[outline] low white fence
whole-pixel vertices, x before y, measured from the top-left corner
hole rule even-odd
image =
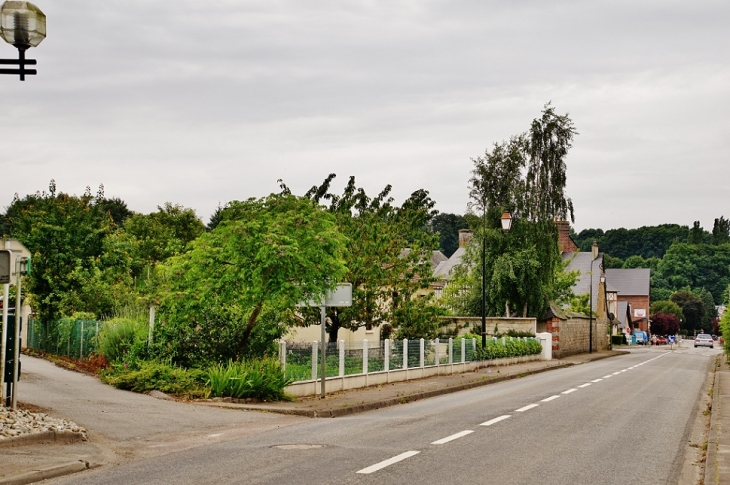
[[[506,365],[521,362],[550,359],[550,353],[497,359],[485,361],[477,360],[477,339],[451,339],[445,340],[387,340],[371,342],[366,341],[349,345],[342,340],[336,343],[329,343],[325,349],[326,361],[326,385],[328,392],[333,392],[437,375],[465,372],[489,365]],[[279,357],[286,374],[297,381],[287,387],[286,393],[295,396],[317,395],[320,381],[320,345],[318,341],[303,343],[288,343],[281,341],[279,348]],[[503,337],[490,339],[496,344],[506,345],[508,341],[528,340],[524,338]],[[537,337],[544,349],[551,349],[551,344],[547,337]]]

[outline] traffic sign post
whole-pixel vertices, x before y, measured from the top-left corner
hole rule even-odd
[[[326,336],[326,307],[344,307],[352,305],[352,283],[345,283],[339,284],[335,290],[330,290],[323,301],[318,301],[310,300],[299,304],[296,306],[320,307],[321,343],[320,357],[321,395],[321,399],[325,399],[326,363],[326,346],[325,342]]]

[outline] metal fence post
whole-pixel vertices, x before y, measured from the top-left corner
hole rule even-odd
[[[440,341],[437,337],[434,342],[435,344],[435,365],[438,366],[440,365]]]
[[[403,339],[403,345],[402,349],[403,355],[403,369],[408,369],[408,339]]]
[[[318,346],[318,341],[313,341],[312,344],[312,380],[317,380],[318,376],[317,375],[317,368]]]
[[[449,358],[448,362],[449,364],[453,364],[453,338],[449,338],[448,345],[449,351],[448,349],[449,354]]]
[[[339,376],[341,377],[345,375],[345,341],[340,339],[339,344]]]
[[[369,369],[368,362],[368,342],[366,338],[363,342],[363,364],[362,362],[363,369],[362,367],[363,374],[367,374]]]
[[[461,363],[466,363],[466,339],[462,338],[461,341]]]
[[[423,338],[421,338],[419,342],[420,342],[420,367],[424,367],[425,361],[424,357],[425,351],[425,343]]]
[[[384,371],[388,372],[390,369],[389,370],[390,352],[390,339],[385,339],[384,342]]]
[[[83,350],[84,330],[84,322],[82,319],[80,329],[80,353],[79,360],[83,360]]]

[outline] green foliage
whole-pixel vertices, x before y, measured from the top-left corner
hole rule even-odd
[[[465,218],[460,215],[448,213],[441,213],[434,216],[429,225],[429,230],[433,233],[438,234],[440,249],[445,256],[451,257],[459,246],[459,229],[467,229],[469,226]]]
[[[163,283],[160,294],[159,321],[155,336],[155,350],[158,355],[170,358],[177,364],[204,366],[211,362],[238,360],[247,355],[255,355],[270,348],[272,339],[281,335],[284,329],[280,322],[292,322],[296,303],[320,297],[344,278],[346,269],[343,263],[345,240],[337,228],[334,218],[309,200],[290,196],[273,195],[266,198],[231,202],[223,215],[223,221],[213,230],[202,235],[192,243],[190,251],[167,260],[161,269]],[[252,345],[260,336],[259,345]]]
[[[342,281],[351,282],[353,289],[352,307],[327,309],[329,341],[336,341],[339,328],[355,330],[361,327],[376,327],[387,322],[393,325],[410,324],[405,317],[409,315],[415,317],[414,326],[426,325],[438,311],[434,302],[428,299],[416,298],[417,294],[428,288],[434,277],[432,261],[433,252],[438,246],[438,237],[428,231],[428,225],[437,212],[433,210],[435,203],[424,190],[417,190],[400,206],[394,205],[390,193],[392,188],[389,184],[375,197],[368,196],[363,188],[357,188],[354,176],[350,177],[342,195],[332,193],[329,188],[336,174],[330,174],[321,185],[312,187],[304,196],[316,203],[328,201],[327,211],[335,217],[339,229],[347,239],[344,256],[347,269]],[[304,312],[306,324],[319,322],[319,311]],[[288,193],[288,188],[282,183],[282,193]]]
[[[556,274],[561,271],[561,258],[557,243],[557,230],[553,220],[573,219],[572,201],[565,196],[566,174],[565,158],[577,133],[571,120],[567,115],[557,115],[553,107],[549,104],[544,107],[541,117],[533,120],[530,130],[505,142],[495,144],[491,151],[487,150],[484,157],[475,159],[469,186],[470,192],[470,216],[476,236],[462,263],[462,269],[456,271],[448,296],[455,310],[470,315],[478,314],[476,302],[481,300],[483,275],[486,280],[486,296],[489,315],[514,314],[541,316],[556,293]],[[500,213],[508,210],[513,216],[512,229],[504,236],[498,228]],[[482,271],[482,252],[485,263]]]
[[[433,293],[425,296],[405,299],[401,299],[394,307],[392,313],[393,318],[391,323],[396,329],[396,339],[414,339],[419,338],[430,339],[437,338],[439,331],[440,317],[444,316],[448,313],[445,308],[435,302]]]
[[[477,339],[478,345],[477,352],[475,358],[483,360],[532,355],[536,355],[542,353],[542,345],[535,339],[524,339],[518,340],[507,336],[503,345],[502,339],[487,339],[485,348],[481,346],[481,339]]]
[[[722,336],[724,340],[724,349],[727,356],[728,361],[730,364],[730,311],[725,311],[720,320],[719,325]]]
[[[658,266],[663,282],[661,286],[676,290],[687,287],[692,288],[706,288],[712,295],[714,301],[722,301],[724,291],[730,284],[730,244],[724,244],[716,246],[707,244],[683,244],[679,243],[671,246]]]
[[[658,301],[652,301],[650,308],[650,315],[661,313],[665,314],[674,315],[678,319],[682,319],[684,318],[681,307],[674,302],[669,300],[660,300]]]
[[[109,200],[104,198],[102,186],[96,197],[92,196],[88,187],[85,194],[80,197],[56,192],[55,182],[51,181],[49,191],[14,199],[6,211],[6,225],[7,235],[19,239],[32,253],[32,273],[28,279],[27,289],[31,297],[31,303],[43,322],[52,322],[64,315],[70,315],[78,311],[91,311],[97,313],[108,313],[115,304],[112,295],[128,295],[131,280],[124,256],[114,251],[119,248],[106,239],[112,237],[117,228],[111,214]]]
[[[586,229],[573,236],[573,239],[582,251],[590,251],[593,241],[597,241],[602,252],[609,254],[613,257],[624,260],[632,256],[640,256],[646,259],[654,257],[662,258],[664,254],[674,242],[686,242],[689,227],[675,224],[664,224],[656,226],[645,226],[635,229],[629,229],[621,228],[604,231],[600,229]],[[620,267],[622,266],[605,266],[608,267]]]
[[[156,390],[166,393],[190,397],[206,397],[209,391],[205,387],[206,373],[197,369],[186,369],[173,365],[168,361],[164,362],[158,361],[140,361],[136,369],[123,364],[116,364],[101,372],[101,377],[103,381],[117,388],[141,393],[145,393]]]
[[[576,295],[571,299],[567,308],[568,311],[573,312],[580,313],[589,317],[591,312],[590,303],[590,297],[589,292],[581,295]]]
[[[714,222],[712,234],[712,244],[715,245],[730,243],[730,220],[723,218],[725,217],[715,218]]]
[[[248,398],[254,398],[264,400],[286,400],[290,399],[284,392],[285,387],[294,381],[286,376],[279,363],[274,359],[264,359],[239,362],[230,361],[225,365],[220,364],[209,368],[207,372],[207,382],[211,390],[211,397],[230,397],[239,399]]]
[[[702,323],[705,311],[704,304],[701,299],[698,298],[689,291],[683,290],[674,293],[670,296],[671,301],[677,304],[682,310],[683,316],[682,327],[690,332],[701,328]]]
[[[144,319],[120,318],[113,318],[102,325],[97,338],[97,351],[111,363],[123,363],[133,367],[137,365],[138,361],[147,356],[148,327]]]

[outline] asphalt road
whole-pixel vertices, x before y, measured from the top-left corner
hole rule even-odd
[[[162,484],[208,483],[265,484],[373,484],[377,483],[422,484],[438,483],[483,484],[677,484],[690,429],[694,422],[702,386],[716,350],[688,348],[673,352],[663,348],[635,349],[629,356],[604,360],[413,403],[342,418],[308,420],[231,439],[131,461],[115,467],[106,467],[51,481],[55,484],[122,484],[137,483]]]

